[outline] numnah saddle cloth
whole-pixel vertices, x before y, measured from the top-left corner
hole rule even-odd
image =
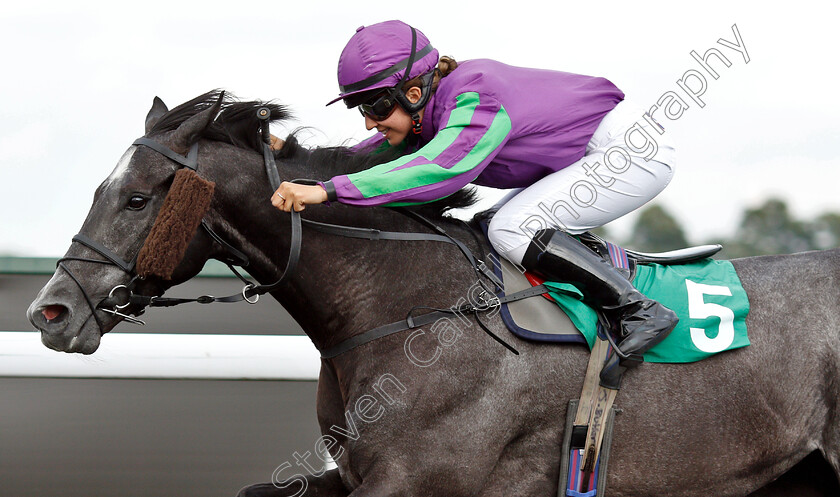
[[[632,280],[637,289],[649,297],[660,302],[677,313],[681,321],[665,340],[644,355],[647,362],[683,363],[697,361],[717,353],[749,345],[745,321],[749,308],[748,298],[731,263],[706,258],[720,248],[700,247],[660,254],[646,254],[624,250],[608,243],[612,259],[629,256],[636,263]],[[591,348],[595,341],[598,318],[595,311],[582,302],[582,294],[572,285],[559,282],[544,282],[537,277],[521,270],[494,252],[491,257],[496,275],[503,283],[504,293],[509,294],[543,283],[552,290],[547,294],[501,305],[500,314],[505,324],[512,333],[526,340],[557,343],[585,343]],[[658,259],[662,264],[651,262]],[[694,262],[677,263],[686,260]]]

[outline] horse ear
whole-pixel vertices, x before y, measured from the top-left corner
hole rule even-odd
[[[152,128],[168,110],[167,106],[165,104],[159,97],[155,96],[153,102],[152,106],[146,117],[145,124],[145,133],[148,134]]]
[[[221,91],[217,100],[212,106],[200,112],[182,123],[174,132],[171,139],[173,150],[180,153],[185,153],[191,145],[204,131],[214,120],[221,108],[224,98],[224,91]]]

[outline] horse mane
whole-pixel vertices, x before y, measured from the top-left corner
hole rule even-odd
[[[184,121],[213,106],[222,98],[221,109],[215,121],[207,127],[200,138],[227,143],[237,147],[262,153],[262,142],[260,132],[261,121],[257,118],[257,109],[267,107],[271,113],[269,122],[281,122],[290,119],[292,115],[287,107],[274,102],[250,101],[238,101],[235,96],[222,90],[216,89],[194,98],[170,110],[153,126],[148,135],[176,130]],[[282,150],[277,154],[278,158],[288,160],[302,166],[311,178],[326,179],[337,175],[354,173],[397,158],[403,153],[395,147],[382,153],[372,154],[356,152],[347,146],[307,148],[300,145],[293,131]],[[446,198],[411,208],[417,212],[440,219],[452,209],[469,207],[477,202],[478,196],[475,189],[470,187],[462,189]]]
[[[170,110],[159,119],[147,134],[151,135],[175,130],[188,119],[214,106],[222,98],[221,109],[217,117],[205,130],[199,138],[223,142],[242,148],[262,153],[262,144],[260,132],[261,121],[257,116],[257,109],[267,107],[271,113],[269,122],[288,120],[292,116],[287,107],[273,102],[249,101],[238,101],[235,96],[222,90],[216,89],[194,98]]]

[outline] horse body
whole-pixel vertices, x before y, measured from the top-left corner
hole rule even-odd
[[[830,399],[836,399],[837,323],[814,320],[812,299],[779,300],[788,291],[795,291],[803,269],[814,271],[837,266],[838,252],[735,261],[749,295],[754,295],[749,323],[753,346],[689,365],[645,365],[626,376],[618,402],[622,410],[616,421],[610,468],[610,495],[743,496],[779,476],[814,450],[823,450],[833,467],[837,469],[835,405]],[[345,415],[358,397],[372,392],[372,384],[384,374],[398,370],[398,377],[410,388],[411,398],[388,408],[385,417],[369,425],[361,423],[359,440],[345,445],[349,452],[337,460],[349,489],[373,475],[387,476],[371,495],[423,495],[551,495],[555,492],[566,403],[578,394],[588,353],[580,348],[515,343],[522,355],[512,356],[472,328],[428,370],[417,368],[409,360],[365,362],[353,353],[372,358],[395,358],[405,338],[386,338],[325,364],[319,394],[319,417],[324,434],[333,426],[346,426]],[[836,282],[827,277],[819,287],[802,288],[801,296],[816,291],[836,294]],[[804,309],[783,320],[790,304]]]
[[[405,331],[374,341],[322,362],[316,410],[323,435],[321,448],[335,459],[338,469],[323,473],[317,453],[295,468],[276,475],[276,482],[243,489],[242,496],[297,495],[304,480],[308,495],[556,496],[562,438],[568,401],[579,395],[589,353],[584,347],[533,344],[506,335],[500,318],[492,313],[484,318],[494,332],[513,342],[521,355],[512,355],[482,332],[472,317],[457,317],[417,332]],[[821,452],[836,474],[840,468],[838,449],[838,329],[836,308],[840,251],[827,251],[786,256],[753,258],[733,261],[752,304],[747,321],[752,346],[686,365],[645,364],[624,376],[609,468],[609,494],[615,496],[744,496],[764,486],[816,450]],[[453,246],[432,242],[353,240],[305,230],[299,268],[286,284],[272,292],[321,350],[371,328],[402,319],[414,305],[448,307],[467,297],[476,275]],[[223,237],[251,257],[249,272],[262,283],[275,281],[282,272],[289,249],[289,220],[267,202],[271,194],[259,155],[236,146],[205,140],[199,146],[199,174],[217,184],[214,200],[205,220]],[[137,252],[159,206],[174,165],[152,150],[135,150],[119,179],[102,185],[83,229],[127,258]],[[30,306],[29,316],[47,345],[60,350],[92,353],[100,335],[116,325],[118,317],[100,316],[104,326],[98,329],[69,275],[59,270]],[[310,219],[390,230],[425,231],[424,227],[389,210],[310,206],[304,213]],[[208,258],[218,256],[221,247],[199,231],[171,281],[143,280],[136,291],[156,294],[194,275]],[[118,270],[72,262],[77,279],[95,301],[104,298],[115,284],[125,283],[130,276]],[[292,149],[277,163],[282,177],[324,177],[328,155]],[[208,124],[194,115],[175,130],[158,133],[156,138],[178,149],[179,136],[200,137]],[[442,220],[449,231],[480,255],[490,250],[486,243],[475,239],[464,224]],[[149,196],[149,210],[139,213],[119,210],[125,196],[139,189]],[[68,254],[92,255],[86,248],[73,245]]]

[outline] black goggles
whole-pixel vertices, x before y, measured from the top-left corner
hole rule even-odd
[[[392,114],[398,102],[389,90],[376,95],[370,99],[367,103],[362,103],[357,107],[362,115],[370,118],[375,121],[382,121],[386,119]]]

